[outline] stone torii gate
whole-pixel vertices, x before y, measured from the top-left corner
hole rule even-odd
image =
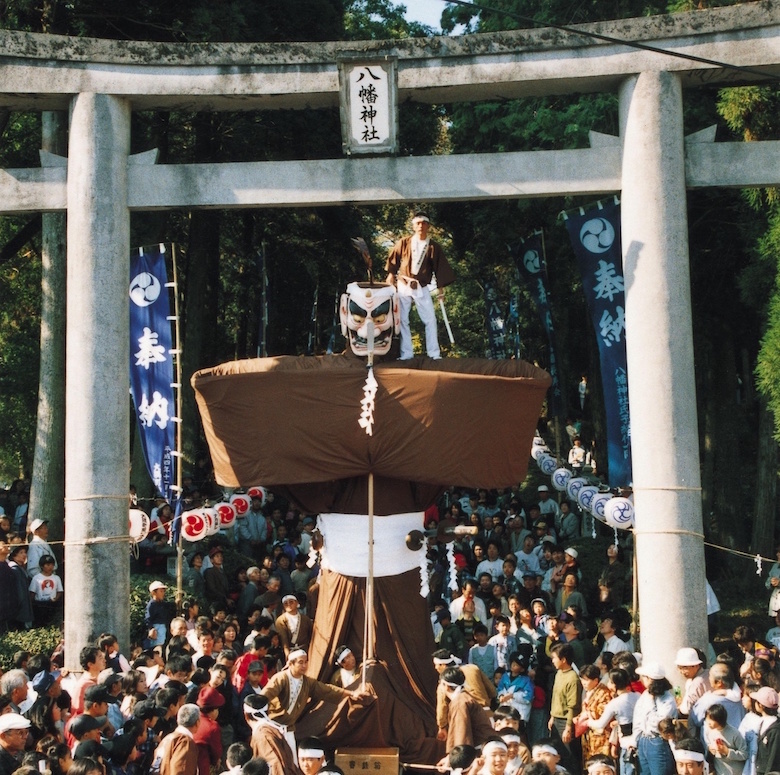
[[[549,29],[396,41],[262,44],[154,44],[0,32],[0,106],[14,110],[71,111],[67,160],[42,153],[42,168],[0,170],[0,213],[67,212],[66,506],[66,635],[68,666],[77,670],[78,648],[106,629],[129,641],[127,544],[119,540],[127,531],[128,424],[127,419],[129,212],[165,208],[287,207],[621,193],[638,570],[643,652],[671,668],[677,647],[707,644],[703,546],[687,239],[686,189],[714,186],[745,187],[780,185],[780,142],[714,143],[714,133],[683,138],[683,88],[760,82],[780,76],[780,3],[767,0],[714,10],[580,26],[570,33]],[[229,164],[154,165],[148,155],[129,157],[132,110],[247,110],[338,106],[340,61],[358,58],[366,62],[396,60],[398,100],[444,103],[598,91],[618,92],[620,111],[620,138],[593,135],[590,149],[402,158],[393,157]],[[669,55],[585,36],[586,31],[665,49]]]

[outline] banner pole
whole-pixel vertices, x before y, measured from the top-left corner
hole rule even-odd
[[[361,687],[365,691],[368,662],[374,660],[374,628],[373,624],[374,606],[374,591],[373,587],[374,577],[373,561],[374,557],[374,539],[373,535],[374,507],[374,477],[373,472],[369,472],[368,477],[368,571],[366,587],[366,603],[365,607],[366,615],[366,642],[363,649],[364,653]]]
[[[179,419],[177,424],[176,439],[177,452],[176,459],[176,482],[178,496],[181,500],[181,490],[183,459],[182,454],[182,394],[181,383],[182,377],[181,354],[180,315],[177,268],[177,257],[175,244],[172,244],[171,249],[174,298],[174,313],[175,319],[174,324],[176,359],[176,414]],[[180,610],[183,600],[183,548],[180,530],[177,542],[177,560],[176,577],[177,581],[176,594],[176,603]]]

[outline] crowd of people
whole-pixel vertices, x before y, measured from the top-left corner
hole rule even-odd
[[[780,767],[780,725],[776,724],[780,671],[774,662],[780,641],[780,613],[764,638],[741,626],[733,635],[733,653],[705,654],[686,647],[677,654],[678,675],[670,676],[635,650],[628,606],[631,588],[630,544],[609,543],[599,572],[588,577],[580,563],[581,516],[542,484],[524,504],[518,488],[497,493],[449,491],[424,515],[429,537],[431,626],[436,645],[431,666],[438,674],[436,726],[443,753],[438,769],[485,775],[582,775],[671,775],[676,769],[680,775],[763,775]],[[124,653],[110,632],[80,650],[78,679],[63,669],[63,645],[53,655],[18,653],[14,667],[0,676],[0,774],[42,772],[99,775],[286,773],[336,772],[327,739],[296,739],[295,727],[311,699],[334,703],[362,699],[359,658],[346,646],[338,648],[330,676],[322,683],[305,675],[318,595],[317,566],[308,564],[316,521],[269,495],[258,495],[230,535],[220,534],[188,551],[184,602],[178,609],[164,580],[150,583],[142,638]],[[452,547],[457,578],[452,592],[447,547],[434,539],[436,525],[443,518],[475,527],[474,535],[459,536]],[[150,558],[161,545],[171,518],[168,505],[158,500],[151,512]],[[227,576],[225,555],[251,560]],[[30,541],[46,539],[46,529],[32,521]],[[0,548],[28,547],[5,537]],[[0,560],[0,571],[17,572],[9,561]],[[38,566],[49,566],[46,554],[38,554]],[[26,626],[17,616],[11,626]]]

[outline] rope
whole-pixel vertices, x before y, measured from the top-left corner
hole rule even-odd
[[[754,68],[735,65],[718,60],[711,59],[624,39],[545,21],[539,21],[514,12],[464,0],[445,0],[455,4],[478,11],[484,11],[528,23],[535,27],[547,27],[580,36],[613,44],[622,45],[627,47],[718,67],[760,77],[770,82],[777,82],[780,78],[771,73]]]

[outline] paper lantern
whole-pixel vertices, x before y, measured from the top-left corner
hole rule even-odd
[[[261,498],[263,507],[265,505],[267,498],[267,491],[264,487],[260,486],[254,486],[247,489],[247,494],[251,499],[257,497]]]
[[[591,485],[586,485],[581,487],[577,495],[577,502],[580,507],[585,510],[590,511],[593,497],[598,494],[598,488]]]
[[[145,539],[150,531],[151,523],[149,516],[143,511],[139,509],[129,509],[129,534],[133,541],[139,542]]]
[[[540,458],[548,453],[548,451],[545,447],[539,446],[533,446],[530,454],[533,459],[538,462]]]
[[[202,510],[191,510],[193,511],[184,512],[181,517],[181,533],[184,538],[191,542],[196,542],[201,540],[206,537],[208,528],[208,522]]]
[[[568,482],[572,477],[572,473],[569,469],[561,467],[554,470],[554,471],[551,477],[551,482],[553,486],[557,491],[562,492],[566,490],[566,486]]]
[[[574,477],[574,476],[568,480],[566,484],[566,492],[569,498],[576,501],[578,494],[583,487],[587,485],[587,480],[583,477]]]
[[[557,461],[553,458],[549,456],[546,456],[537,462],[539,466],[541,471],[546,475],[551,476],[557,467]]]
[[[222,529],[229,529],[235,523],[236,517],[236,511],[233,505],[228,502],[222,502],[215,505],[219,519],[219,522]]]
[[[235,494],[230,497],[230,502],[233,506],[236,512],[236,517],[240,518],[244,517],[251,507],[251,497],[247,494]]]
[[[590,509],[591,513],[598,519],[604,522],[606,521],[605,514],[605,508],[607,503],[613,496],[609,493],[598,493],[592,498]]]
[[[606,522],[611,526],[621,529],[627,529],[634,526],[634,507],[632,502],[628,498],[622,497],[613,497],[607,503],[604,510]]]
[[[207,535],[211,536],[217,534],[220,529],[220,522],[218,513],[216,509],[211,507],[202,510],[208,525]]]

